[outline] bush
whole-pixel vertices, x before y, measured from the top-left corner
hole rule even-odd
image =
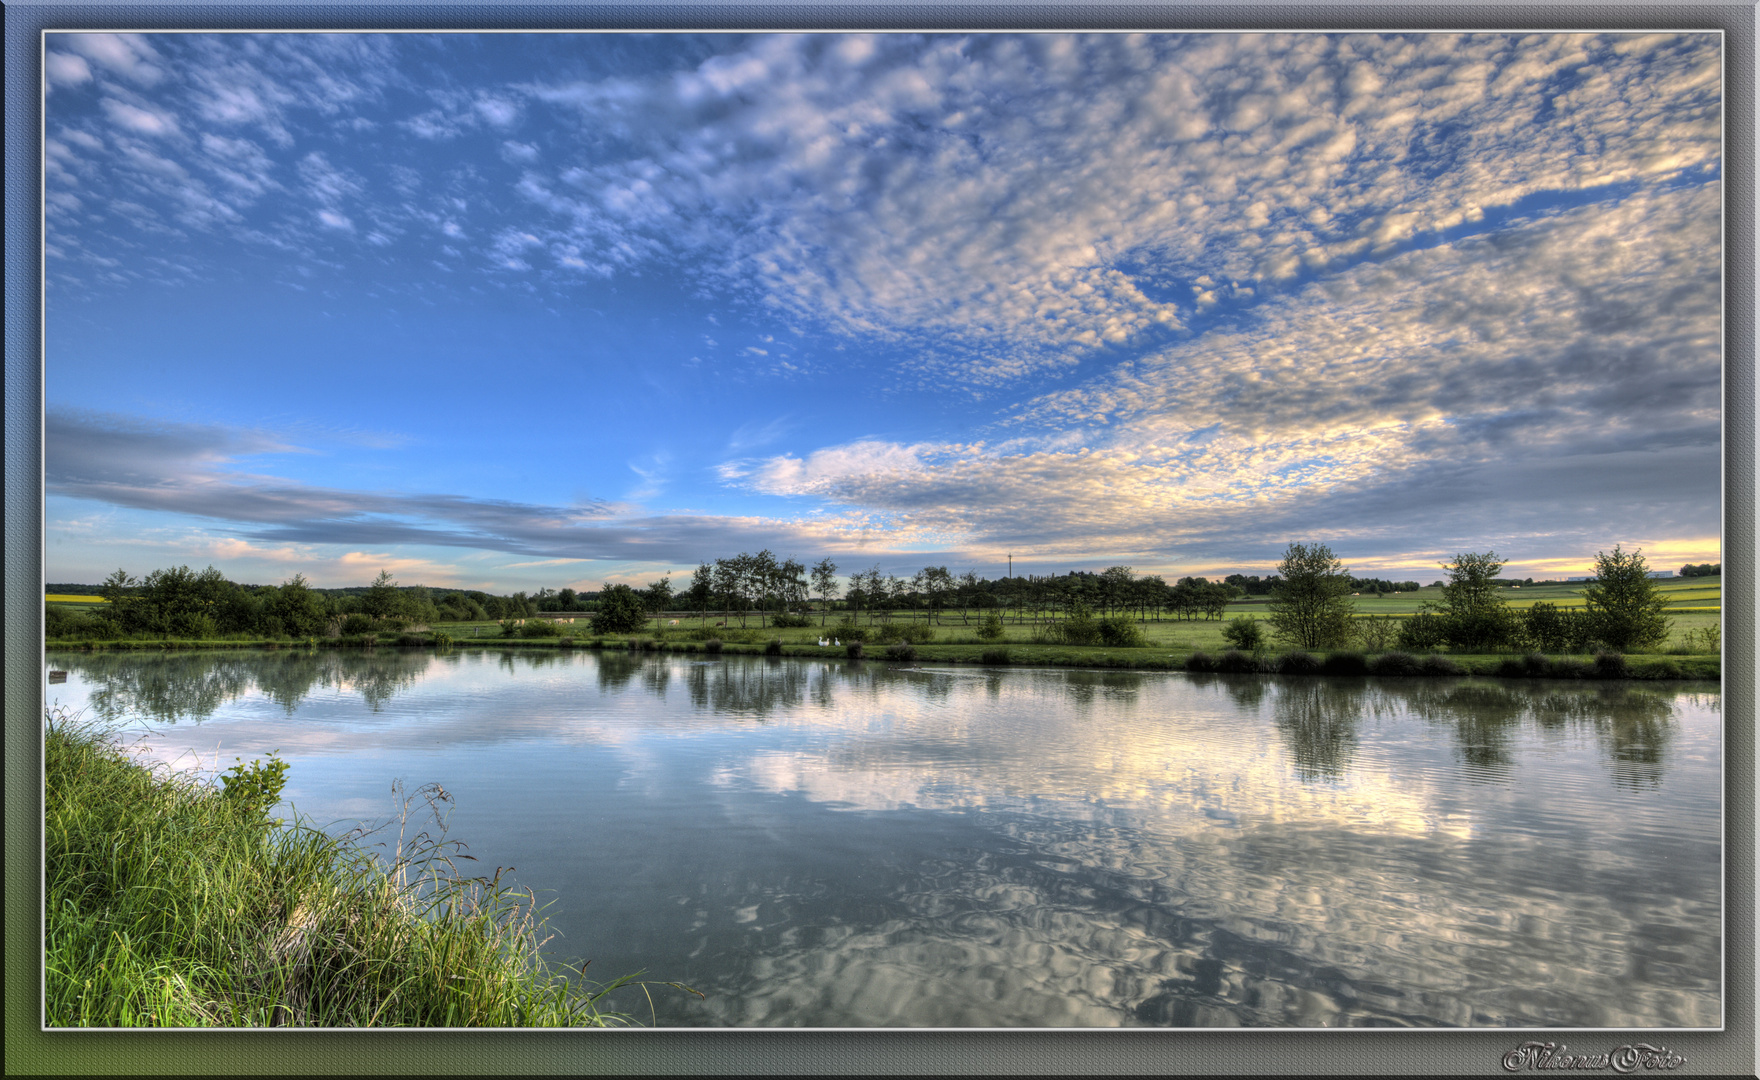
[[[723,648],[723,642],[718,639],[711,639],[703,643],[704,651],[709,654],[718,654],[722,652]]]
[[[864,651],[864,645],[862,641],[858,640],[849,642],[846,646],[846,655],[851,659],[861,659]]]
[[[1368,673],[1367,659],[1363,654],[1354,652],[1341,652],[1328,655],[1322,666],[1323,673],[1330,675],[1364,675]]]
[[[1384,651],[1397,641],[1401,621],[1393,616],[1366,616],[1356,620],[1353,626],[1353,635],[1367,651],[1374,652]]]
[[[1571,657],[1562,657],[1549,664],[1548,675],[1553,678],[1568,679],[1580,679],[1589,678],[1594,670],[1590,663]]]
[[[1414,676],[1421,673],[1421,666],[1418,658],[1409,653],[1397,651],[1381,653],[1369,660],[1367,665],[1370,673],[1379,676]]]
[[[343,620],[339,629],[340,634],[344,636],[356,636],[373,631],[373,621],[369,616],[359,613],[347,615]],[[502,623],[504,634],[511,636],[507,629],[510,624]]]
[[[832,629],[832,639],[847,643],[860,643],[867,641],[869,628],[859,626],[851,622],[842,622]]]
[[[541,618],[529,618],[519,630],[520,637],[531,639],[547,637],[560,637],[562,632],[559,624],[553,620]]]
[[[1218,660],[1199,649],[1188,657],[1185,663],[1186,670],[1196,672],[1214,672],[1218,670]]]
[[[1592,661],[1594,673],[1597,678],[1608,679],[1621,679],[1627,677],[1628,669],[1626,658],[1618,652],[1607,650],[1597,650]]]
[[[773,628],[805,628],[812,626],[812,620],[809,616],[802,614],[792,614],[784,612],[771,617],[770,622]]]
[[[916,659],[917,655],[915,647],[908,643],[899,643],[888,646],[885,651],[885,655],[888,660],[899,661],[908,661]]]
[[[989,612],[985,616],[977,634],[981,640],[993,642],[1001,640],[1004,635],[1004,627],[998,612]]]
[[[764,651],[765,655],[770,656],[780,656],[783,652],[783,642],[779,639],[773,639],[766,644]]]
[[[1076,646],[1092,646],[1100,643],[1101,637],[1100,625],[1085,606],[1078,603],[1072,606],[1068,617],[1056,626],[1056,634],[1063,644]]]
[[[1008,665],[1010,661],[1010,652],[1006,649],[991,649],[983,652],[980,657],[981,663],[988,665]]]
[[[1236,648],[1248,651],[1255,651],[1263,647],[1265,643],[1264,631],[1257,619],[1250,615],[1243,615],[1232,620],[1223,627],[1223,637]]]
[[[1448,640],[1447,626],[1442,616],[1432,612],[1421,612],[1404,620],[1399,629],[1396,642],[1401,650],[1413,652],[1423,652],[1444,647]]]
[[[1277,671],[1282,674],[1297,675],[1309,675],[1321,673],[1324,666],[1320,659],[1304,651],[1296,650],[1283,655],[1277,662]],[[1224,660],[1230,655],[1239,655],[1231,652],[1225,655]]]
[[[1137,648],[1146,647],[1147,643],[1140,626],[1134,619],[1126,616],[1116,616],[1101,620],[1099,624],[1099,636],[1102,644],[1109,647],[1124,648]]]
[[[281,792],[285,785],[289,763],[279,758],[278,751],[270,755],[268,764],[263,764],[260,759],[254,759],[247,768],[240,758],[235,758],[236,764],[221,777],[223,797],[240,808],[252,819],[267,819],[268,811],[279,801]]]
[[[400,646],[424,646],[428,644],[428,639],[419,633],[404,632],[398,635],[395,643]]]
[[[591,629],[596,634],[619,633],[630,633],[643,629],[647,624],[647,611],[641,597],[628,585],[614,584],[608,586],[600,593],[598,611],[592,616]]]
[[[1256,656],[1231,649],[1225,652],[1217,661],[1217,670],[1227,673],[1255,673],[1263,670],[1263,666]]]
[[[1462,674],[1462,670],[1455,662],[1444,656],[1436,654],[1423,656],[1419,662],[1419,674],[1434,676],[1457,675]]]

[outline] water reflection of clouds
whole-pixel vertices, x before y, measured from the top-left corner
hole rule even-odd
[[[380,650],[372,654],[56,658],[105,709],[208,710],[203,736],[316,756],[512,746],[604,748],[632,795],[709,800],[719,846],[742,829],[794,851],[804,804],[887,837],[933,820],[975,823],[995,846],[943,847],[889,864],[881,892],[844,895],[845,874],[759,873],[744,865],[710,892],[682,895],[681,955],[726,954],[725,982],[684,1018],[690,1022],[955,1025],[1546,1024],[1563,1015],[1584,1026],[1703,1025],[1718,1023],[1718,695],[1574,684],[1501,685],[1474,680],[1302,680],[1043,670],[901,669],[872,664],[582,654],[425,654]],[[332,811],[377,818],[386,807],[349,804]]]

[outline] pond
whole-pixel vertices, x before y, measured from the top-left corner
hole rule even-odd
[[[46,666],[71,673],[47,701],[145,731],[152,757],[210,768],[278,750],[292,765],[285,796],[300,813],[336,830],[393,816],[392,780],[441,784],[455,799],[449,836],[466,842],[484,874],[502,865],[549,906],[550,954],[601,981],[639,970],[701,992],[620,990],[613,1006],[660,1026],[954,1027],[1273,1026],[1715,1027],[1721,1023],[1721,698],[1715,685],[1307,678],[892,665],[847,661],[619,653],[374,651],[48,654]]]

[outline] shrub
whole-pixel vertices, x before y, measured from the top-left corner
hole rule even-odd
[[[1283,655],[1277,662],[1277,671],[1283,674],[1300,675],[1319,674],[1325,665],[1318,657],[1304,651],[1296,650]],[[1232,652],[1224,656],[1225,662],[1230,655],[1240,655]]]
[[[802,614],[792,614],[784,612],[772,616],[770,620],[772,626],[776,628],[803,628],[812,626],[812,621],[809,616]]]
[[[1419,662],[1419,674],[1435,676],[1462,674],[1462,670],[1455,662],[1444,656],[1436,654],[1430,654],[1421,658]]]
[[[1433,612],[1421,612],[1404,620],[1397,635],[1397,644],[1402,651],[1423,652],[1443,647],[1448,641],[1447,627],[1443,617]]]
[[[709,654],[718,654],[722,652],[723,648],[723,641],[716,639],[711,639],[703,643],[704,651]]]
[[[1254,655],[1231,649],[1225,652],[1217,661],[1217,670],[1229,673],[1254,673],[1263,670],[1263,666]]]
[[[1366,616],[1356,620],[1353,626],[1353,635],[1367,651],[1380,652],[1385,650],[1395,643],[1398,637],[1401,621],[1393,616]]]
[[[1549,677],[1553,670],[1553,664],[1546,656],[1538,652],[1530,652],[1524,657],[1522,662],[1528,676],[1533,677]]]
[[[428,644],[428,639],[421,634],[417,633],[406,632],[398,635],[396,639],[396,644],[400,646],[422,646]]]
[[[1363,654],[1354,652],[1342,652],[1329,655],[1322,665],[1322,672],[1329,675],[1363,675],[1368,673],[1367,659]]]
[[[1006,649],[991,649],[983,652],[980,657],[981,663],[988,665],[1006,665],[1010,663],[1010,652]]]
[[[249,766],[244,765],[241,758],[235,758],[236,764],[221,776],[223,797],[237,806],[253,819],[266,819],[268,811],[279,801],[281,792],[285,785],[289,764],[277,756],[278,751],[271,754],[266,765],[259,759],[253,759]]]
[[[1594,669],[1590,663],[1571,657],[1563,657],[1551,662],[1549,666],[1548,675],[1553,678],[1570,679],[1581,679],[1590,677]]]
[[[531,618],[526,621],[519,631],[521,637],[531,639],[547,637],[560,637],[562,632],[560,625],[553,620],[541,618]]]
[[[888,660],[902,661],[916,660],[917,654],[915,647],[908,643],[899,643],[888,646],[885,651],[885,655]]]
[[[1137,648],[1146,647],[1147,643],[1140,625],[1132,618],[1125,616],[1116,616],[1101,620],[1099,624],[1099,635],[1101,643],[1109,647],[1124,648]]]
[[[1421,673],[1421,666],[1418,658],[1409,653],[1398,651],[1381,653],[1368,661],[1368,668],[1371,674],[1379,676],[1413,676]]]
[[[1218,670],[1218,660],[1199,649],[1188,657],[1185,663],[1186,670],[1196,672],[1214,672]]]
[[[848,643],[845,647],[847,656],[852,659],[861,659],[864,651],[864,645],[862,641],[856,640]]]
[[[1238,649],[1249,651],[1255,651],[1263,647],[1265,643],[1264,630],[1256,618],[1250,615],[1244,615],[1231,620],[1223,629],[1223,635],[1226,640]]]
[[[647,624],[647,611],[640,595],[627,585],[613,584],[608,586],[600,593],[598,611],[592,616],[591,629],[595,634],[618,633],[630,633],[643,629]]]
[[[1077,603],[1072,605],[1068,617],[1056,626],[1056,631],[1063,644],[1078,646],[1090,646],[1098,644],[1101,639],[1100,624],[1093,618],[1089,609],[1084,605]]]
[[[1629,672],[1625,656],[1612,650],[1596,650],[1592,662],[1595,677],[1605,679],[1618,679],[1625,678]]]
[[[1529,667],[1523,659],[1507,657],[1499,661],[1494,673],[1499,678],[1520,678],[1529,677],[1531,673]]]
[[[869,628],[859,626],[851,622],[845,621],[834,627],[831,635],[833,639],[847,644],[853,642],[858,643],[865,642],[869,635]]]
[[[773,639],[766,644],[764,651],[765,655],[770,656],[780,656],[783,652],[783,642],[779,639]]]
[[[995,612],[989,612],[985,616],[977,634],[981,640],[993,642],[1001,640],[1004,635],[1004,627],[999,614]]]
[[[347,615],[342,621],[339,632],[345,636],[356,636],[370,632],[373,628],[373,621],[369,616],[359,613]],[[509,624],[503,623],[504,634]]]

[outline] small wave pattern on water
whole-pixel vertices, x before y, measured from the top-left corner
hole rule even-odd
[[[838,662],[575,655],[216,657],[212,661],[75,655],[52,663],[71,672],[67,693],[152,711],[172,734],[195,718],[230,753],[284,748],[308,811],[352,806],[396,775],[443,780],[459,797],[458,832],[485,863],[510,864],[547,899],[568,960],[591,958],[593,973],[641,970],[704,990],[706,999],[655,994],[664,1025],[1030,1027],[1144,1026],[1709,1027],[1721,1022],[1721,699],[1642,686],[917,668]],[[616,1006],[646,1017],[646,996],[625,997]]]

